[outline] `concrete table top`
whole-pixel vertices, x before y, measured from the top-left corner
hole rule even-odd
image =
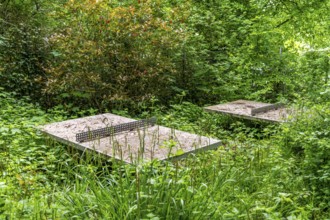
[[[141,161],[149,161],[154,159],[163,160],[177,160],[185,157],[189,154],[217,148],[222,144],[219,140],[214,139],[157,125],[141,128],[119,133],[111,136],[79,143],[76,139],[76,134],[101,128],[104,128],[135,121],[136,120],[108,113],[97,115],[48,124],[41,127],[41,131],[58,141],[72,146],[81,150],[91,150],[102,154],[125,162],[134,164]]]
[[[204,109],[209,112],[223,113],[231,115],[248,119],[253,119],[266,121],[273,122],[283,122],[287,121],[290,111],[281,104],[272,104],[252,101],[246,100],[239,100],[231,102],[212,106],[205,107]]]

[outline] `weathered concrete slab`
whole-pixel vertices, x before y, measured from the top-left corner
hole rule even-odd
[[[246,100],[238,100],[232,102],[206,107],[205,108],[206,111],[213,112],[228,114],[235,116],[244,118],[249,119],[253,119],[266,121],[273,122],[283,122],[287,121],[290,111],[282,105],[278,103],[276,104],[272,104],[252,101]]]
[[[136,163],[139,161],[149,161],[154,159],[163,160],[176,160],[186,157],[188,154],[217,148],[221,144],[219,140],[193,134],[157,125],[138,129],[132,131],[124,132],[111,136],[90,141],[80,143],[76,141],[76,134],[82,132],[118,125],[124,123],[136,121],[135,120],[111,114],[102,114],[99,115],[59,122],[46,125],[41,128],[43,132],[61,142],[75,147],[81,150],[90,150],[130,163]]]
[[[263,106],[264,107],[251,108],[251,113],[249,113],[253,116],[256,115],[260,113],[264,113],[268,112],[272,110],[276,110],[280,108],[284,108],[284,105],[281,103],[277,103],[275,104],[271,104]]]

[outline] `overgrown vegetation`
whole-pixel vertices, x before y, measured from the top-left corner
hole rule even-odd
[[[252,131],[244,128],[244,124],[232,125],[236,139],[228,137],[224,145],[215,151],[193,156],[177,163],[162,163],[155,161],[149,164],[134,167],[117,163],[91,154],[82,154],[46,139],[35,129],[36,125],[51,121],[63,121],[63,112],[54,112],[46,114],[36,106],[27,103],[28,100],[17,100],[7,93],[1,92],[1,181],[0,185],[1,205],[1,216],[14,219],[30,218],[39,219],[51,218],[106,219],[131,219],[200,218],[204,219],[239,218],[296,218],[301,219],[330,217],[327,210],[328,192],[327,181],[329,157],[325,153],[330,139],[325,137],[319,143],[306,141],[301,145],[306,151],[304,159],[300,162],[287,154],[288,145],[296,143],[286,139],[298,137],[295,133],[289,132],[285,126],[277,135],[285,138],[277,143],[272,142],[276,137],[272,135],[270,139],[257,140],[249,137]],[[200,108],[189,104],[191,110],[182,111],[174,106],[172,113],[163,116],[163,124],[177,127],[186,130],[202,129],[206,126],[213,126],[206,132],[221,137],[226,133],[221,127],[214,126],[214,118],[200,110]],[[320,146],[324,154],[314,154],[312,146]],[[269,126],[259,128],[259,133],[269,133]],[[323,127],[318,134],[327,134],[327,127]],[[323,165],[318,164],[320,159],[324,161]],[[218,120],[227,120],[219,116]],[[303,127],[298,123],[293,126]]]
[[[2,0],[0,6],[0,218],[11,219],[241,219],[330,219],[330,123],[330,94],[329,13],[330,1],[265,1],[261,0],[245,1],[216,1],[204,0],[174,1],[128,0],[124,1],[62,0],[51,1],[37,0]],[[154,161],[140,166],[130,166],[61,145],[41,135],[36,126],[55,121],[95,114],[101,112],[110,112],[136,118],[157,116],[162,125],[220,139],[224,143],[218,150],[195,155],[176,163]],[[299,114],[294,122],[281,125],[271,125],[205,113],[201,106],[244,98],[249,99],[294,104]]]

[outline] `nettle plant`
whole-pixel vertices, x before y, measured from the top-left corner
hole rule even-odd
[[[175,80],[176,69],[171,54],[175,53],[181,45],[185,38],[185,33],[181,24],[176,21],[184,16],[175,9],[167,7],[163,4],[152,1],[125,5],[121,3],[108,4],[104,2],[94,3],[87,1],[75,1],[66,5],[61,13],[58,13],[60,19],[64,20],[65,25],[50,37],[53,50],[54,60],[51,67],[47,69],[49,78],[45,93],[58,98],[62,101],[69,100],[74,100],[100,107],[108,106],[118,103],[144,102],[154,96],[165,99],[172,95],[171,86]]]

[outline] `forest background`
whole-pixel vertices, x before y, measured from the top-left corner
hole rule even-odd
[[[330,27],[330,0],[282,0],[218,1],[206,0],[164,1],[69,0],[0,0],[0,153],[1,157],[0,214],[8,218],[92,218],[143,219],[188,218],[196,219],[223,218],[286,218],[321,219],[330,217],[330,109]],[[78,154],[57,143],[48,143],[34,127],[40,124],[103,112],[110,112],[136,118],[157,115],[161,124],[221,139],[225,143],[219,150],[175,164],[155,164],[151,167],[111,167],[111,171],[102,168],[92,159],[71,156]],[[230,101],[238,99],[248,99],[269,102],[281,102],[298,109],[302,112],[294,123],[279,125],[256,123],[208,114],[202,111],[203,106]]]

